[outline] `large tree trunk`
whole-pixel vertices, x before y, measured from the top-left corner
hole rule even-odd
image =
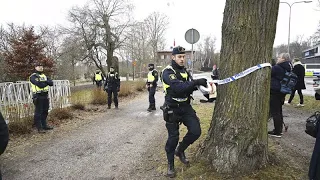
[[[270,68],[263,68],[252,73],[247,76],[228,84],[218,86],[218,98],[215,106],[214,113],[210,128],[202,149],[198,152],[198,157],[207,159],[218,172],[231,174],[235,175],[248,173],[261,167],[266,164],[267,158],[267,123],[269,108]],[[222,30],[222,41],[220,65],[221,79],[229,77],[255,65],[271,61],[272,52],[276,29],[276,25],[278,12],[279,0],[226,0]]]

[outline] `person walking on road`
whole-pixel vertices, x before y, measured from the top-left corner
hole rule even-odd
[[[294,61],[293,67],[294,65],[293,71],[297,76],[298,77],[297,82],[294,89],[293,90],[288,101],[285,102],[286,105],[290,105],[295,95],[296,90],[297,91],[299,95],[300,99],[300,103],[296,105],[298,106],[296,107],[302,107],[304,106],[304,102],[303,98],[302,89],[306,89],[305,83],[304,81],[305,73],[305,69],[299,59],[294,59],[293,63]]]
[[[167,177],[175,177],[174,160],[174,154],[178,157],[183,164],[188,165],[189,162],[185,155],[185,151],[188,147],[188,146],[194,142],[200,137],[201,133],[200,123],[195,111],[190,104],[191,95],[198,85],[207,86],[207,80],[204,78],[193,80],[189,73],[187,71],[184,65],[185,63],[185,49],[179,46],[172,49],[172,60],[171,65],[167,66],[163,71],[162,78],[163,85],[165,93],[165,103],[161,108],[163,111],[164,120],[166,121],[166,126],[168,133],[168,139],[166,143],[165,148],[168,162]],[[188,131],[182,141],[178,145],[179,137],[179,124],[183,123],[187,127]]]

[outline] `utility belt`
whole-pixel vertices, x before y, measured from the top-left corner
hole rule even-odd
[[[179,123],[181,119],[181,117],[175,113],[173,109],[179,107],[185,106],[188,104],[184,105],[178,105],[180,104],[172,105],[170,103],[170,106],[166,103],[165,102],[163,106],[160,106],[160,108],[163,112],[163,117],[165,122],[166,121],[168,123]]]
[[[48,96],[48,92],[39,92],[37,93],[33,93],[33,97],[44,96]]]

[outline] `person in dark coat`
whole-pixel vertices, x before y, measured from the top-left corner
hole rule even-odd
[[[278,137],[281,138],[283,126],[283,121],[282,106],[284,103],[285,98],[285,94],[284,94],[280,92],[281,86],[281,80],[284,78],[286,71],[291,72],[292,70],[292,65],[290,61],[290,55],[287,53],[283,53],[281,54],[280,54],[276,63],[276,65],[272,66],[271,74],[270,99],[270,112],[273,119],[274,124],[274,128],[273,130],[268,132],[268,134],[274,137]]]
[[[315,144],[313,152],[311,159],[309,168],[309,172],[308,175],[310,180],[320,180],[320,123],[317,123],[317,135]]]
[[[0,111],[0,155],[4,152],[7,146],[9,140],[9,136],[8,129],[7,125]],[[0,169],[0,180],[2,180],[2,176],[1,171]]]
[[[305,73],[305,69],[299,59],[294,59],[294,66],[293,71],[297,76],[298,77],[297,84],[295,86],[294,90],[293,90],[289,99],[286,103],[286,104],[290,104],[292,101],[295,95],[296,90],[297,91],[299,95],[300,99],[300,103],[296,106],[304,106],[303,96],[302,91],[302,89],[306,89],[305,83],[304,81]]]

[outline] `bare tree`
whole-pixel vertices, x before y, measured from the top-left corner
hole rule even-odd
[[[198,157],[208,160],[217,172],[231,174],[237,177],[238,174],[250,173],[254,170],[258,169],[266,164],[267,160],[267,150],[268,146],[267,125],[269,106],[270,68],[263,68],[233,82],[223,85],[218,86],[219,95],[217,99],[211,124],[207,137],[203,145],[198,154]],[[279,4],[279,0],[239,0],[226,0],[222,30],[222,44],[220,61],[220,75],[222,79],[229,77],[246,69],[266,62],[270,62],[275,35]]]
[[[216,58],[215,53],[215,49],[216,37],[206,36],[202,42],[198,44],[198,48],[200,52],[198,53],[200,57],[199,58],[201,62],[201,67],[204,68],[209,68],[213,66],[213,64],[217,64],[216,63],[215,61],[219,61]]]
[[[151,46],[153,51],[152,58],[155,63],[157,59],[157,52],[159,48],[164,46],[165,38],[164,39],[165,32],[168,26],[168,19],[166,15],[159,12],[153,12],[144,20],[146,26],[149,38],[149,42]]]
[[[81,8],[77,7],[72,8],[69,13],[69,20],[73,25],[73,27],[68,28],[67,32],[76,36],[80,36],[83,40],[86,47],[88,56],[101,71],[105,74],[103,67],[102,68],[103,63],[102,62],[106,59],[108,67],[109,69],[112,64],[113,55],[114,51],[120,47],[126,39],[125,31],[130,24],[131,20],[130,14],[132,11],[133,6],[126,0],[92,0],[91,3]]]

